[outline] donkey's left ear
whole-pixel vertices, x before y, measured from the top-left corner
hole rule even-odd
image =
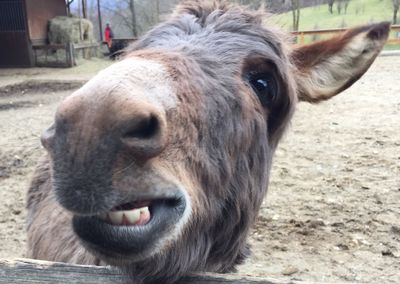
[[[382,49],[388,37],[390,26],[390,22],[385,22],[351,29],[341,35],[322,41],[303,46],[295,47],[291,53],[291,60],[296,69],[296,79],[299,88],[298,93],[299,101],[317,102],[328,99],[348,88],[362,76],[368,69]]]

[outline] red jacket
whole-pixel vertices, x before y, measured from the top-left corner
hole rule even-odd
[[[113,34],[111,29],[110,27],[106,27],[105,30],[105,41],[108,42],[113,38]]]

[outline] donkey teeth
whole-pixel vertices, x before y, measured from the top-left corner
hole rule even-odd
[[[148,207],[144,207],[139,209],[141,214],[145,214],[149,213],[149,208]]]
[[[140,216],[140,210],[138,209],[134,209],[136,210],[124,211],[123,211],[128,223],[131,224],[135,224],[138,220],[139,222]]]
[[[123,212],[125,211],[113,211],[108,213],[108,217],[111,223],[115,225],[120,225],[122,222],[124,213]]]
[[[98,217],[103,220],[108,220],[114,225],[122,225],[124,222],[124,216],[125,218],[125,222],[130,223],[128,224],[133,225],[139,221],[140,219],[141,214],[146,214],[150,213],[148,207],[145,207],[137,209],[122,211],[112,211],[107,214],[103,214]]]

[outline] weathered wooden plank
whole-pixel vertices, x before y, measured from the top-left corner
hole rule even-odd
[[[0,283],[58,283],[62,284],[71,283],[86,283],[90,284],[101,283],[109,284],[114,283],[124,283],[121,274],[115,269],[107,267],[85,266],[72,265],[63,263],[56,263],[43,261],[39,261],[27,259],[20,259],[16,260],[0,260]]]
[[[42,261],[29,259],[17,259],[15,260],[0,260],[0,283],[30,283],[51,283],[68,284],[72,283],[79,284],[96,284],[100,283],[105,284],[119,284],[126,283],[121,274],[117,269],[111,267],[107,267],[75,265],[63,263]],[[250,278],[243,278],[233,275],[227,275],[206,273],[199,275],[190,275],[181,280],[178,284],[257,284],[287,284],[296,282],[281,282],[273,280]]]

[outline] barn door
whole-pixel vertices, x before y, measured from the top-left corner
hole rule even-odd
[[[24,0],[0,0],[0,67],[31,66],[30,47],[26,22],[26,13]]]

